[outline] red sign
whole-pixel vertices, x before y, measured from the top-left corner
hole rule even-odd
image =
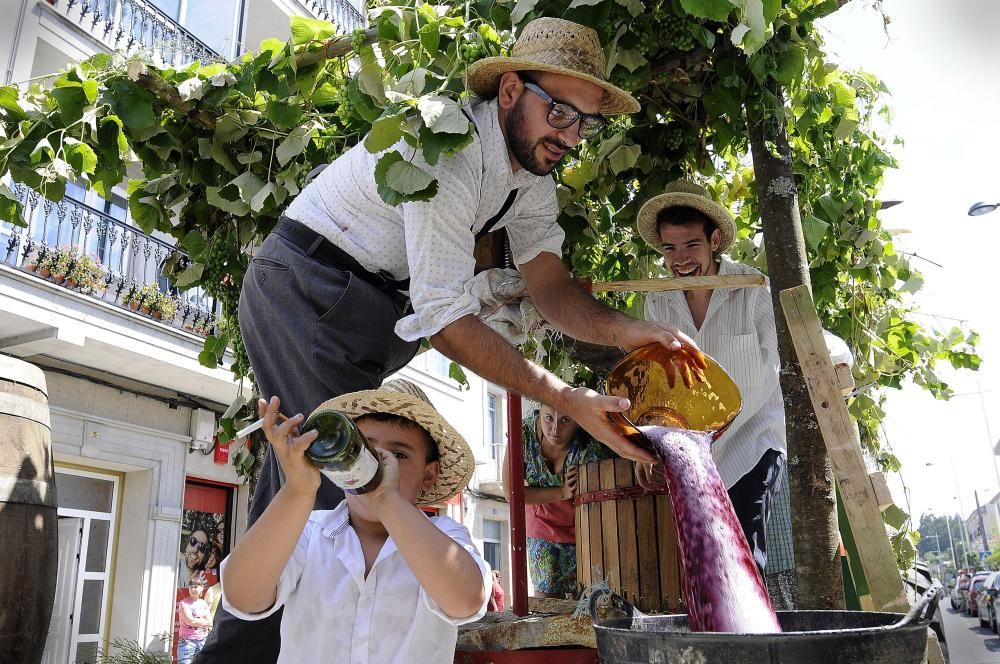
[[[227,464],[229,461],[229,451],[230,443],[220,444],[216,436],[214,451],[214,462],[218,464]]]

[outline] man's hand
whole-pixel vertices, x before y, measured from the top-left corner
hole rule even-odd
[[[650,491],[662,492],[667,490],[666,482],[663,470],[662,464],[658,463],[650,464],[635,462],[635,472],[638,483],[643,488]]]
[[[651,343],[659,343],[672,350],[680,350],[681,344],[697,348],[693,340],[682,332],[675,326],[652,321],[640,320],[628,318],[629,322],[624,325],[618,333],[619,344],[624,350],[629,351]]]
[[[602,395],[587,388],[571,388],[564,396],[562,402],[555,407],[568,415],[596,439],[609,447],[621,457],[639,462],[652,463],[657,461],[651,454],[626,439],[617,428],[613,426],[607,415],[608,412],[625,412],[630,406],[629,400],[621,397]]]
[[[315,495],[320,485],[320,471],[305,457],[305,451],[318,436],[318,430],[313,430],[300,436],[298,427],[306,418],[300,413],[278,425],[276,420],[280,405],[280,399],[274,395],[269,402],[259,398],[258,405],[259,412],[263,420],[263,430],[286,477],[285,487],[291,492]]]

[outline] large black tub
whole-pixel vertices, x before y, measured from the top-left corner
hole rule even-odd
[[[687,630],[687,615],[649,616],[641,613],[619,596],[606,590],[596,590],[591,597],[591,609],[601,664],[921,664],[925,652],[928,625],[941,593],[939,585],[928,591],[908,614],[852,611],[778,611],[777,615],[784,632],[779,634],[692,633]],[[626,618],[598,621],[599,600],[609,595],[611,605],[626,614]]]

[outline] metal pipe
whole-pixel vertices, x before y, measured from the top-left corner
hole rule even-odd
[[[508,389],[507,395],[508,441],[507,459],[510,484],[510,523],[513,611],[516,616],[526,616],[528,612],[526,543],[524,497],[524,464],[521,407],[521,395]]]

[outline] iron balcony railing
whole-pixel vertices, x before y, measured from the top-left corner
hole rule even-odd
[[[207,61],[219,61],[223,57],[179,24],[148,0],[61,0],[52,3],[58,10],[60,3],[66,6],[62,12],[68,19],[73,20],[112,50],[121,49],[126,51],[147,50],[167,64],[180,65],[196,60]]]
[[[205,334],[214,331],[218,304],[198,287],[181,291],[160,274],[164,261],[176,250],[171,244],[145,234],[126,222],[66,195],[58,204],[45,199],[37,192],[20,183],[14,183],[13,191],[24,206],[25,217],[29,222],[26,228],[0,222],[0,261],[34,274],[39,279],[47,278],[38,267],[45,255],[58,250],[72,254],[71,261],[87,260],[99,266],[99,277],[83,291],[101,300],[128,309],[139,309],[150,300],[149,294],[160,294],[157,299],[168,298],[173,301],[176,311],[173,316],[159,320],[163,324]],[[190,260],[182,251],[181,263]],[[73,272],[71,264],[66,273]]]
[[[337,31],[341,34],[348,34],[359,28],[366,28],[366,18],[356,7],[347,0],[300,0],[301,4],[307,8],[315,17],[330,21],[337,27]]]

